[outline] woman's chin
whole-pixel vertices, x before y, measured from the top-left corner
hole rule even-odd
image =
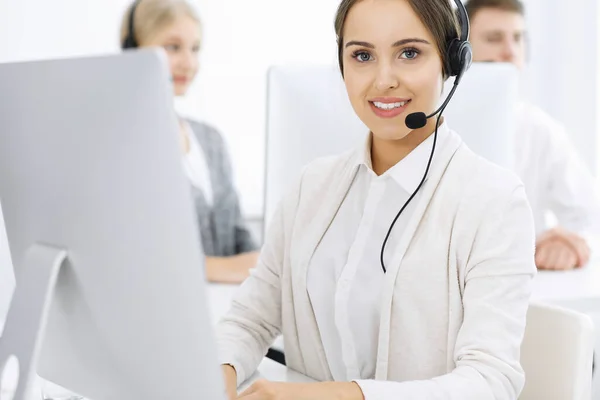
[[[176,97],[180,97],[185,96],[188,90],[188,88],[187,86],[183,87],[179,85],[175,85],[174,88],[174,94]]]
[[[380,140],[391,141],[396,141],[401,140],[405,138],[410,134],[411,130],[405,126],[398,126],[394,127],[388,127],[371,130],[374,137]]]

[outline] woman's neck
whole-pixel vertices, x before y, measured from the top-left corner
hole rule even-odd
[[[378,176],[383,174],[403,159],[430,136],[434,133],[437,119],[434,117],[429,119],[425,127],[412,131],[404,138],[397,140],[389,140],[378,138],[374,135],[371,135],[371,157],[373,170]],[[443,117],[440,123],[440,126],[443,122]]]
[[[190,140],[188,134],[186,123],[182,118],[178,118],[179,122],[179,134],[180,144],[181,150],[183,154],[184,155],[188,154],[190,150]]]

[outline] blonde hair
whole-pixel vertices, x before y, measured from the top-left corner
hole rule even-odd
[[[186,16],[194,20],[200,25],[201,21],[194,7],[187,0],[138,0],[138,4],[135,9],[133,34],[137,43],[141,45],[162,29],[172,23],[179,17]],[[121,25],[120,42],[122,44],[128,36],[129,30],[131,12],[135,3],[132,3],[128,8],[123,17]]]

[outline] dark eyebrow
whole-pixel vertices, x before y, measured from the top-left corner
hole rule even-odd
[[[505,33],[501,30],[488,30],[490,31],[485,31],[484,34],[489,36],[494,35],[502,35]]]
[[[172,35],[165,38],[165,42],[169,42],[170,41],[175,42],[179,42],[183,41],[181,37],[176,35]]]
[[[376,47],[372,44],[367,42],[359,41],[348,41],[345,46],[346,48],[354,45],[355,46],[367,47],[368,48],[374,49]]]
[[[430,43],[426,40],[418,38],[409,38],[407,39],[403,39],[396,42],[392,45],[392,47],[396,47],[404,45],[410,43],[421,43],[429,45]],[[361,41],[350,41],[346,43],[345,47],[353,46],[360,46],[373,49],[376,47],[372,44],[367,42]]]
[[[418,38],[409,38],[407,39],[399,40],[392,45],[392,47],[398,47],[406,44],[413,43],[421,43],[425,44],[430,45],[430,44],[427,40]]]

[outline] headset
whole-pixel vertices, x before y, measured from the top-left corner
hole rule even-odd
[[[454,83],[452,89],[443,103],[436,111],[429,115],[422,112],[417,112],[409,114],[405,119],[405,123],[408,128],[413,130],[425,127],[429,118],[437,115],[436,127],[435,128],[433,145],[426,169],[422,179],[416,189],[402,207],[392,222],[382,245],[380,257],[381,266],[385,274],[387,272],[384,261],[384,251],[393,228],[399,217],[416,195],[424,183],[430,168],[436,146],[439,126],[441,117],[444,111],[455,92],[463,76],[472,64],[472,48],[469,41],[470,25],[468,15],[466,9],[461,0],[454,0],[457,7],[458,16],[460,27],[460,37],[449,40],[446,56],[447,62],[444,66],[445,70],[449,77],[455,77]]]
[[[132,4],[128,22],[127,34],[122,44],[122,49],[130,49],[138,47],[138,43],[135,37],[135,28],[134,26],[135,12],[141,0],[137,0]]]

